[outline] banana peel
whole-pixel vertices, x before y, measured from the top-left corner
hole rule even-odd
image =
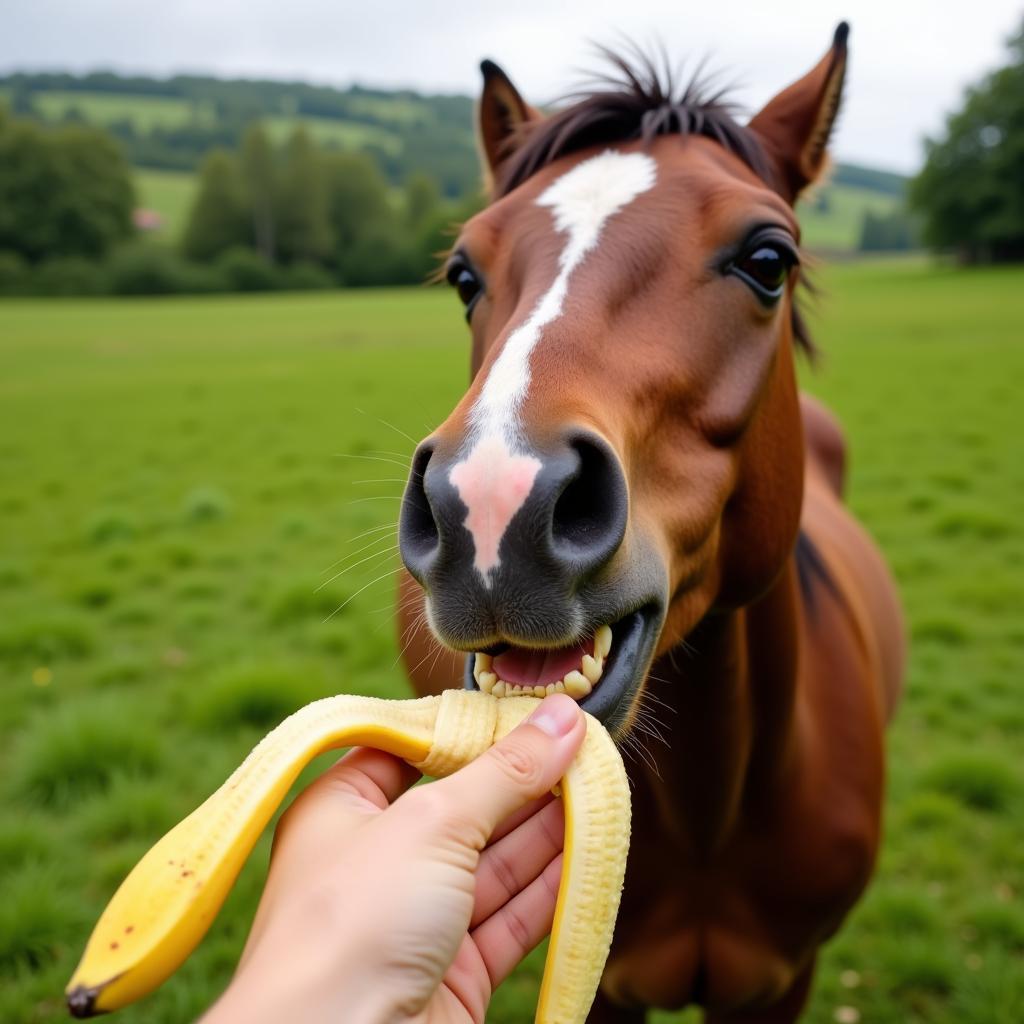
[[[430,777],[446,776],[469,763],[515,727],[540,701],[529,697],[496,698],[478,691],[448,690],[438,696],[403,701],[344,695],[319,700],[299,710],[264,738],[217,791],[157,843],[128,875],[99,919],[65,994],[70,1012],[77,1018],[112,1011],[145,997],[167,979],[186,959],[210,927],[255,843],[302,769],[318,754],[337,747],[369,746],[401,757]],[[614,743],[599,722],[587,714],[587,737],[561,783],[566,822],[564,864],[536,1017],[537,1024],[576,1024],[585,1020],[596,993],[611,942],[628,852],[630,817],[629,791],[623,764]]]

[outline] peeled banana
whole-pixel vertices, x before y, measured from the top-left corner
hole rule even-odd
[[[169,977],[196,947],[214,919],[258,837],[304,766],[319,753],[340,746],[369,746],[400,756],[427,775],[438,777],[452,773],[478,756],[525,718],[539,701],[530,697],[496,698],[481,692],[449,690],[438,696],[399,701],[344,695],[316,701],[292,715],[260,742],[220,789],[158,842],[128,875],[101,916],[66,991],[68,1007],[77,1018],[115,1010],[145,996]],[[566,820],[564,865],[536,1017],[537,1024],[575,1024],[584,1020],[593,1001],[608,953],[619,902],[629,841],[630,806],[628,786],[622,762],[611,738],[597,720],[587,715],[587,737],[561,783]]]

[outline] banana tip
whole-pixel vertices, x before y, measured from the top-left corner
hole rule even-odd
[[[89,988],[80,984],[66,992],[66,1003],[71,1016],[75,1018],[88,1018],[106,1012],[96,1008],[96,1001],[101,991],[103,986]]]

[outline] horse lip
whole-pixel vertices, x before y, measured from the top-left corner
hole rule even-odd
[[[643,682],[657,637],[662,616],[659,603],[652,601],[634,610],[627,612],[610,623],[613,633],[612,649],[604,672],[592,692],[580,702],[580,706],[603,723],[615,736],[626,723],[630,707]],[[478,690],[473,674],[475,653],[470,653],[465,662],[464,689]]]

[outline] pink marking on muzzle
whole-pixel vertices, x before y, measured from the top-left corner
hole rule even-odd
[[[475,551],[474,566],[488,585],[487,573],[498,566],[500,543],[512,519],[525,503],[543,463],[533,456],[514,454],[501,436],[487,436],[477,442],[468,457],[451,468],[448,477],[468,511],[464,524],[473,539]]]

